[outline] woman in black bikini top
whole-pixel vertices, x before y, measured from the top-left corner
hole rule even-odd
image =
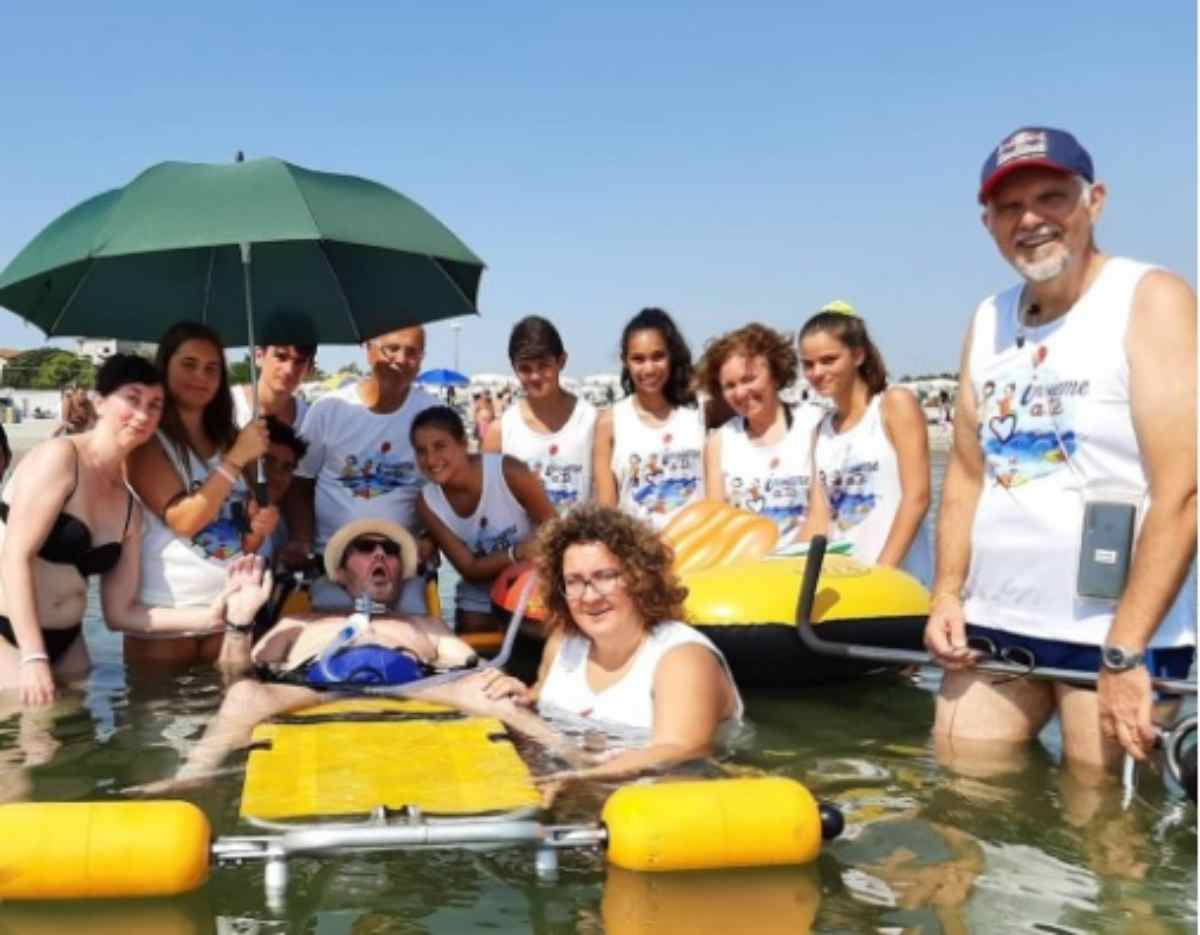
[[[86,673],[90,661],[80,633],[87,602],[87,577],[100,574],[102,603],[108,625],[115,629],[147,632],[214,631],[222,627],[220,606],[187,612],[151,610],[135,603],[140,561],[141,512],[124,481],[125,457],[153,434],[161,414],[163,395],[161,376],[150,362],[132,355],[114,355],[97,372],[97,423],[92,430],[70,438],[53,439],[37,446],[18,464],[0,502],[0,686],[18,689],[23,704],[45,704],[55,699],[55,678],[74,679]]]

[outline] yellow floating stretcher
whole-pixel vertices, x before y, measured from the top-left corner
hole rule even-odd
[[[463,715],[452,708],[414,700],[375,698],[341,700],[306,709],[275,723],[261,725],[254,731],[241,802],[241,818],[251,821],[366,815],[381,807],[391,812],[413,807],[430,816],[462,816],[511,815],[538,809],[541,798],[503,723],[496,719]]]

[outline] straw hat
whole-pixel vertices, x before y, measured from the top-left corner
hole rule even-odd
[[[376,535],[390,540],[401,546],[402,578],[408,578],[415,575],[417,566],[417,548],[414,538],[405,528],[394,522],[379,518],[364,518],[345,524],[331,537],[324,551],[324,567],[327,578],[334,579],[338,570],[342,565],[344,553],[352,541],[361,536],[368,535]]]

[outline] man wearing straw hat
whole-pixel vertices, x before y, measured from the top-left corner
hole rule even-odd
[[[1065,758],[1079,764],[1111,766],[1124,750],[1142,760],[1154,742],[1151,674],[1185,678],[1194,656],[1196,617],[1196,303],[1190,286],[1168,271],[1100,252],[1094,231],[1108,198],[1105,185],[1095,180],[1092,158],[1071,134],[1050,127],[1025,127],[1003,139],[984,163],[979,193],[984,225],[1022,282],[980,304],[964,343],[951,458],[945,479],[938,531],[937,568],[926,645],[947,670],[938,699],[934,733],[943,751],[992,753],[1000,743],[1032,740],[1056,711],[1061,717]],[[977,657],[967,637],[983,637],[990,650],[1037,666],[1099,673],[1097,690],[1035,679],[1001,680],[970,670]]]

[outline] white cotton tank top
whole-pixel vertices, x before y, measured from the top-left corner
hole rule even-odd
[[[587,665],[591,642],[581,635],[569,635],[563,640],[539,695],[539,712],[548,717],[567,715],[570,719],[581,718],[647,731],[653,727],[653,684],[659,663],[667,653],[678,646],[695,643],[704,646],[717,657],[735,694],[735,711],[724,723],[740,722],[744,712],[744,707],[726,660],[709,638],[682,622],[665,620],[651,629],[627,672],[615,683],[597,694],[587,684]]]
[[[536,431],[529,426],[522,411],[523,406],[520,402],[509,406],[501,418],[501,448],[503,453],[523,461],[540,480],[550,501],[561,514],[577,504],[589,501],[592,495],[592,451],[597,413],[595,407],[584,399],[577,397],[571,415],[559,431],[549,434]]]
[[[617,482],[619,509],[648,523],[655,529],[661,529],[678,510],[704,497],[703,453],[705,434],[702,412],[699,407],[680,406],[675,408],[663,426],[652,427],[641,421],[631,395],[612,406],[613,449],[611,467]]]
[[[1076,586],[1085,491],[1100,483],[1121,488],[1140,499],[1139,524],[1148,504],[1148,483],[1133,428],[1129,394],[1130,372],[1124,345],[1135,289],[1152,267],[1126,259],[1110,258],[1086,292],[1067,314],[1041,327],[1019,329],[1017,316],[1021,286],[985,300],[976,311],[969,363],[979,419],[978,432],[987,467],[972,529],[972,557],[963,603],[969,622],[1034,637],[1083,644],[1102,645],[1114,616],[1114,602],[1076,597]],[[1155,647],[1194,645],[1196,621],[1196,571],[1195,562],[1150,643]]]
[[[227,564],[242,551],[242,532],[234,518],[233,503],[245,504],[247,490],[240,476],[232,491],[222,504],[216,519],[191,539],[180,537],[149,508],[143,509],[144,522],[141,546],[141,569],[139,601],[147,606],[178,607],[208,606],[224,588]],[[200,487],[221,462],[224,453],[218,452],[207,462],[193,451],[182,457],[170,440],[160,431],[155,435],[189,495]]]
[[[238,386],[232,387],[232,394],[234,402],[234,421],[239,430],[245,427],[251,420],[253,415],[252,404],[246,386]],[[292,428],[298,430],[303,423],[304,417],[310,405],[304,397],[297,394],[294,397],[296,406],[294,422],[290,424]]]
[[[883,422],[881,401],[884,394],[880,392],[872,398],[861,420],[849,430],[839,434],[833,428],[834,413],[826,414],[818,427],[814,449],[816,468],[830,502],[831,516],[830,538],[850,541],[854,557],[866,564],[876,564],[890,532],[901,501],[902,492],[898,459]],[[932,577],[932,555],[928,531],[923,521],[900,566],[928,588]],[[908,392],[899,388],[883,392]]]
[[[757,513],[770,519],[780,528],[780,544],[784,544],[800,532],[808,510],[808,492],[811,476],[813,433],[824,411],[813,405],[792,406],[792,424],[783,437],[773,445],[759,445],[749,437],[744,418],[734,416],[719,428],[722,483],[726,501],[734,507]]]
[[[429,508],[453,534],[463,541],[474,555],[481,558],[516,546],[528,536],[532,528],[529,516],[511,491],[504,477],[503,466],[504,454],[482,454],[483,488],[479,502],[474,512],[468,517],[460,516],[453,508],[439,485],[428,482],[422,489],[421,495]],[[456,587],[456,605],[458,609],[483,613],[491,611],[490,585],[460,580]]]

